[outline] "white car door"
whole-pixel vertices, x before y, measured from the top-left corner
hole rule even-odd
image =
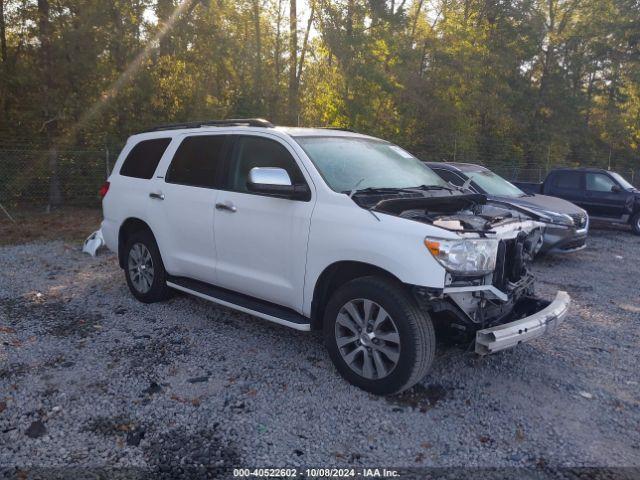
[[[152,195],[154,212],[151,216],[154,220],[153,230],[160,233],[159,243],[166,269],[170,275],[187,277],[209,283],[216,283],[216,255],[213,231],[214,231],[215,205],[218,193],[217,188],[223,165],[223,161],[229,141],[232,137],[228,135],[201,134],[182,137],[170,162],[166,163],[166,173],[154,180]]]
[[[217,284],[223,287],[302,312],[307,246],[311,216],[315,199],[312,185],[295,159],[297,154],[287,145],[274,137],[254,134],[237,136],[226,177],[227,181],[218,196],[214,231],[217,254]],[[249,171],[255,167],[278,167],[286,170],[294,184],[307,184],[312,192],[307,200],[296,200],[263,195],[249,192],[247,185]]]

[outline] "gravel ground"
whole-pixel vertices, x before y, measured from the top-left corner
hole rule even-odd
[[[492,466],[640,466],[639,293],[640,238],[623,231],[594,230],[587,250],[570,256],[545,258],[535,265],[539,293],[550,298],[557,289],[567,289],[574,300],[569,317],[554,334],[497,355],[481,358],[458,347],[441,345],[431,373],[409,393],[395,398],[376,398],[349,385],[338,377],[317,335],[297,332],[180,294],[165,304],[143,305],[132,299],[112,253],[90,258],[68,244],[57,242],[0,247],[0,466],[152,467],[157,474],[191,464],[222,466]]]

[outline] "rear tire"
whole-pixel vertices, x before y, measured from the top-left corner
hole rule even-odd
[[[417,304],[401,284],[388,279],[370,276],[353,280],[342,286],[333,294],[326,307],[323,327],[325,344],[336,369],[346,380],[364,390],[379,395],[396,394],[413,386],[425,376],[433,361],[435,349],[435,333],[430,317]]]
[[[630,223],[633,231],[636,235],[640,235],[640,212],[637,212],[632,218]]]
[[[154,303],[168,299],[171,295],[171,289],[166,285],[167,276],[157,244],[152,233],[146,230],[140,230],[130,235],[125,244],[124,270],[127,283],[132,294],[140,301],[144,303]]]

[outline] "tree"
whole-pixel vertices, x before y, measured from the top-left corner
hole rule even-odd
[[[55,138],[57,130],[58,113],[54,108],[52,99],[54,94],[54,82],[52,40],[52,30],[50,18],[50,8],[48,0],[38,0],[38,17],[40,48],[40,63],[42,91],[42,105],[43,121],[42,128],[46,133],[47,142],[49,149],[48,153],[49,181],[49,197],[48,208],[59,207],[62,202],[58,164],[58,152],[55,143]]]
[[[297,76],[298,57],[297,16],[297,0],[290,0],[289,25],[289,77],[288,96],[289,120],[292,125],[298,125],[299,105],[299,96]]]

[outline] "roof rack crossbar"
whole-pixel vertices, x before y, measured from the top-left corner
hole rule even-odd
[[[209,120],[193,122],[187,122],[172,124],[157,126],[144,131],[147,132],[152,132],[168,130],[198,128],[210,126],[216,126],[220,127],[229,126],[245,126],[271,128],[275,128],[273,124],[267,120],[258,118],[248,118],[246,119],[233,119],[213,120]]]

